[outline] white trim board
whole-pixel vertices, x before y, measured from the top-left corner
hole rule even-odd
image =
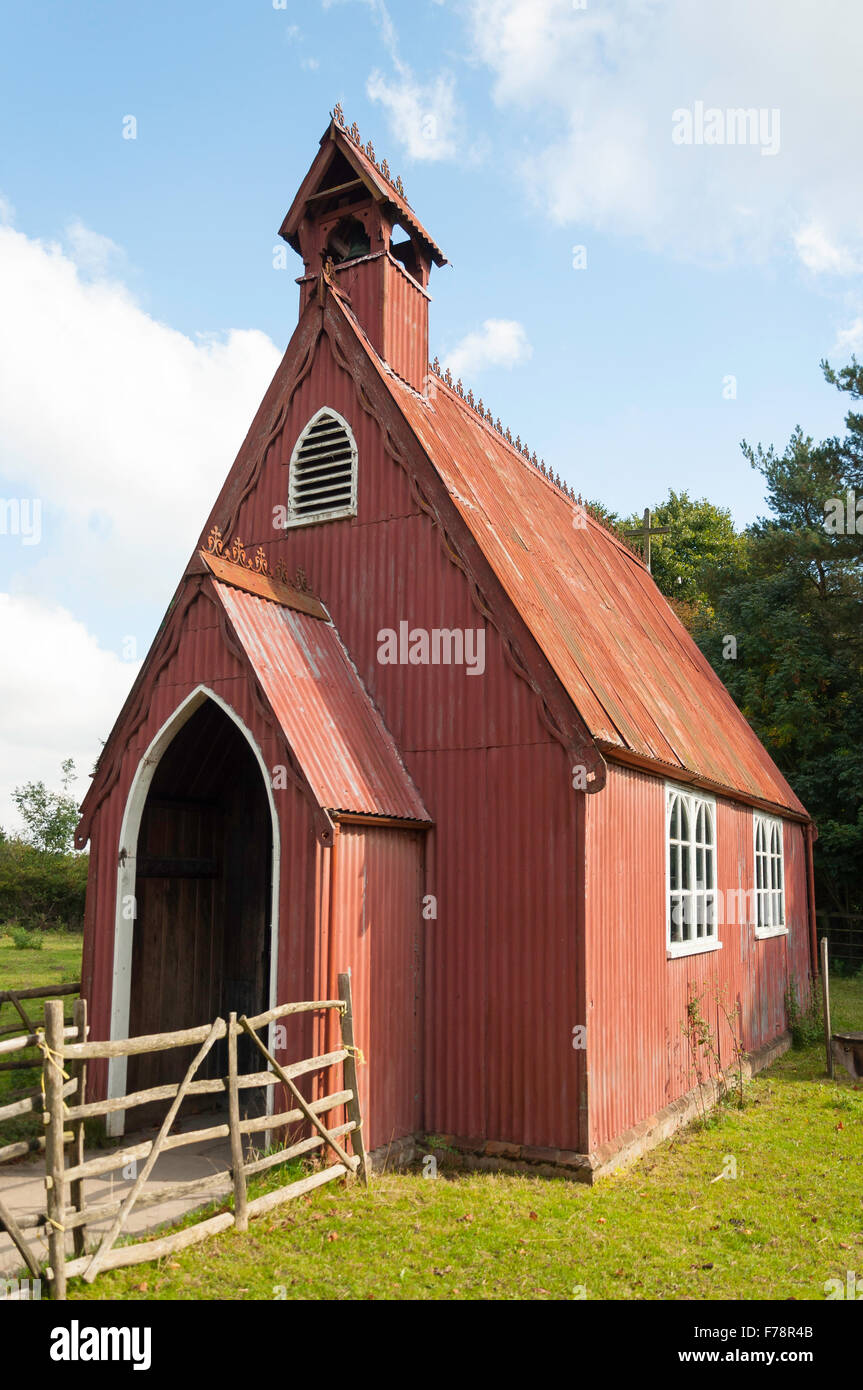
[[[250,731],[233,709],[210,688],[200,684],[178,706],[156,735],[139,763],[132,781],[124,810],[118,849],[118,870],[114,938],[110,1040],[125,1039],[128,1035],[130,1009],[137,849],[141,821],[152,779],[164,753],[178,732],[207,699],[211,700],[230,718],[245,737],[260,767],[267,792],[272,824],[272,848],[269,1009],[277,1005],[279,888],[280,882],[280,832],[270,773],[260,748]],[[117,1057],[109,1060],[108,1098],[116,1098],[126,1093],[127,1057]],[[106,1117],[107,1133],[112,1136],[121,1136],[125,1131],[125,1111],[116,1111]],[[267,1113],[272,1113],[274,1087],[267,1089]],[[273,1050],[273,1025],[269,1026],[269,1048]],[[127,903],[133,910],[127,916]]]

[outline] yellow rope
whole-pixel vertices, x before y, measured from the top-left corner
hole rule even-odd
[[[42,1053],[44,1059],[58,1070],[63,1080],[70,1080],[69,1076],[62,1066],[62,1054],[51,1049],[46,1040],[43,1028],[37,1028],[35,1032],[36,1045]],[[40,1080],[43,1110],[46,1104],[45,1085],[45,1070],[43,1066]],[[67,1111],[67,1107],[64,1098],[63,1103],[63,1111]]]
[[[365,1058],[361,1049],[352,1045],[346,1043],[342,1043],[343,1048],[349,1055],[354,1057],[359,1065],[365,1065]]]

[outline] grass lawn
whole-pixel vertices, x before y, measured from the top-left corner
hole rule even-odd
[[[863,1090],[843,1073],[834,1085],[824,1075],[823,1049],[814,1047],[790,1053],[747,1085],[745,1110],[725,1108],[717,1120],[681,1133],[626,1172],[589,1188],[560,1180],[495,1175],[387,1176],[375,1178],[367,1194],[354,1183],[333,1185],[253,1222],[247,1234],[227,1233],[161,1262],[101,1275],[92,1287],[73,1280],[68,1295],[74,1299],[569,1299],[584,1296],[589,1299],[824,1299],[824,1280],[863,1270]],[[863,980],[832,982],[833,1023],[836,1029],[863,1029]],[[731,1157],[736,1163],[737,1178],[719,1178]],[[253,1194],[285,1181],[272,1175]]]
[[[0,924],[0,990],[15,989],[80,981],[83,936],[79,933],[59,932],[44,932],[42,949],[18,949]],[[33,1088],[39,1081],[39,1070],[26,1068],[20,1070],[0,1071],[0,1104],[13,1099],[16,1093]],[[32,1114],[5,1121],[0,1126],[0,1145],[42,1134],[41,1116]],[[0,1004],[0,1030],[20,1022],[20,1018],[12,1003]],[[25,1010],[35,1023],[41,1023],[44,1016],[42,1000],[22,1001]],[[74,997],[64,997],[64,1011],[70,1022]],[[36,1050],[32,1048],[25,1056],[38,1056]],[[22,1035],[25,1030],[22,1023],[19,1030]],[[4,1061],[13,1059],[0,1057]]]

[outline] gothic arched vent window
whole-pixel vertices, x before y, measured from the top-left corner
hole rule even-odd
[[[348,517],[356,514],[357,494],[357,447],[352,431],[344,418],[333,409],[325,408],[318,411],[305,427],[296,443],[290,464],[287,526],[293,526]]]

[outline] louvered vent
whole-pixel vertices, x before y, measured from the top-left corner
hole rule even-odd
[[[290,466],[289,497],[289,523],[298,524],[310,521],[352,515],[356,509],[356,446],[352,435],[345,422],[333,413],[323,410],[309,424],[298,442]]]

